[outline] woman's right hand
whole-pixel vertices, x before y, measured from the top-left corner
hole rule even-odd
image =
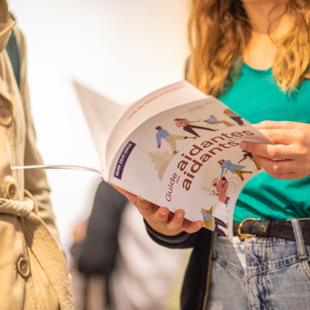
[[[142,198],[132,194],[116,186],[111,184],[114,188],[127,197],[128,200],[137,208],[140,213],[151,227],[156,231],[164,235],[170,236],[174,236],[179,234],[184,231],[188,233],[193,233],[198,231],[202,228],[204,224],[202,221],[192,222],[184,218],[185,212],[181,208],[174,213],[170,212],[168,208],[164,207],[160,207]]]

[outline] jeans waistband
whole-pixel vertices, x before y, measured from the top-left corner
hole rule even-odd
[[[285,221],[275,220],[268,220],[264,221],[252,219],[247,219],[240,223],[233,222],[233,230],[234,236],[240,236],[240,234],[245,235],[246,239],[248,234],[250,238],[251,237],[262,237],[267,238],[271,237],[280,238],[291,241],[295,241],[299,243],[310,245],[310,217],[305,219],[293,219]],[[304,255],[302,249],[300,249],[300,255]]]

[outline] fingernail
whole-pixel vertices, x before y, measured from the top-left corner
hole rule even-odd
[[[160,211],[162,215],[166,215],[170,212],[167,210],[162,210]]]
[[[181,213],[176,213],[177,218],[179,219],[183,218],[184,215]]]
[[[246,142],[242,141],[240,144],[240,148],[243,149],[247,148],[246,147]]]
[[[198,225],[197,226],[200,228],[201,228],[205,225],[201,222],[200,222],[196,224]]]
[[[138,195],[138,199],[142,201],[145,200],[145,199],[139,196]]]

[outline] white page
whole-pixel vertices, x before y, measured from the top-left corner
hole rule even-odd
[[[109,175],[109,167],[123,141],[139,126],[155,115],[183,104],[207,98],[207,96],[189,83],[185,81],[180,81],[162,88],[151,93],[131,105],[118,120],[108,140],[106,159],[107,175]]]
[[[117,120],[126,108],[118,105],[99,95],[74,82],[74,85],[78,95],[85,117],[99,156],[103,168],[106,172],[106,162],[105,158],[106,150],[106,145],[110,134]]]

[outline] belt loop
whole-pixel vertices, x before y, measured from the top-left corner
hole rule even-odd
[[[304,240],[301,229],[300,224],[298,219],[291,219],[292,224],[294,232],[296,243],[297,246],[299,259],[303,259],[307,258],[307,254],[305,246]]]
[[[24,189],[24,192],[25,196],[26,196],[33,201],[34,205],[33,209],[36,215],[38,215],[38,205],[36,200],[33,196],[28,190]]]

